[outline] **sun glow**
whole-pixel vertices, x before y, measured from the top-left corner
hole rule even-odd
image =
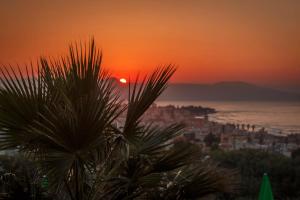
[[[124,78],[120,78],[119,82],[120,80],[120,83],[126,84],[124,83],[127,83],[127,80]]]

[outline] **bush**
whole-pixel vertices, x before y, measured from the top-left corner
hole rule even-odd
[[[241,177],[241,182],[240,197],[254,198],[254,199],[258,197],[260,185],[261,183],[263,174],[267,173],[270,179],[275,199],[296,199],[300,198],[300,159],[298,160],[292,159],[279,154],[274,154],[265,152],[258,150],[253,150],[245,149],[243,150],[238,150],[229,152],[219,151],[212,152],[211,156],[215,161],[219,162],[222,167],[233,169],[237,169],[240,173]]]

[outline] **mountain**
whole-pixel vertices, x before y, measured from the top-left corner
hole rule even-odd
[[[170,84],[166,91],[162,94],[159,100],[173,100],[194,101],[198,100],[221,101],[300,101],[300,94],[281,90],[264,87],[259,86],[243,82],[221,82],[214,84]]]
[[[300,94],[300,85],[289,85],[291,86],[286,86],[276,87],[276,89],[287,92],[291,93],[295,93]]]

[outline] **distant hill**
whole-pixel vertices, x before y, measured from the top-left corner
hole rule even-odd
[[[295,93],[300,94],[300,85],[293,85],[291,86],[286,86],[276,87],[276,89],[287,92],[291,93]]]
[[[300,94],[269,88],[259,86],[243,82],[222,82],[214,84],[171,84],[167,89],[161,96],[158,100],[177,100],[192,101],[196,100],[225,101],[300,101]]]

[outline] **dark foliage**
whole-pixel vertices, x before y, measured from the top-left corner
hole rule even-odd
[[[15,157],[1,155],[0,158],[0,199],[17,200],[34,200],[38,199],[45,200],[51,200],[50,196],[47,192],[47,189],[42,187],[42,174],[40,174],[36,168],[35,164],[26,160],[21,156],[13,156]]]
[[[238,150],[236,151],[228,152],[216,151],[212,153],[213,159],[221,164],[224,168],[234,168],[239,170],[241,178],[241,188],[240,197],[257,199],[262,178],[263,174],[267,173],[270,179],[274,195],[276,199],[300,199],[300,159],[292,159],[279,154],[273,154],[257,150]]]
[[[141,82],[130,83],[128,104],[123,105],[119,97],[119,91],[110,75],[102,69],[101,64],[102,56],[92,39],[89,45],[76,44],[70,46],[68,55],[59,59],[52,60],[41,58],[38,64],[38,70],[34,73],[33,66],[29,67],[25,74],[13,69],[2,67],[0,98],[0,150],[13,149],[25,154],[27,158],[36,161],[39,173],[46,174],[49,179],[49,191],[57,195],[57,199],[85,200],[96,199],[186,199],[202,197],[209,194],[233,192],[236,184],[231,176],[221,169],[200,160],[199,149],[189,144],[173,145],[173,139],[182,133],[183,126],[175,124],[163,128],[143,123],[140,118],[165,89],[170,78],[176,70],[170,65],[157,69]],[[124,121],[121,127],[117,127],[117,120]],[[123,112],[127,113],[124,120],[119,117]]]
[[[216,134],[210,133],[208,134],[204,137],[204,143],[205,143],[207,147],[216,147],[218,146],[220,142],[220,138],[215,135]]]

